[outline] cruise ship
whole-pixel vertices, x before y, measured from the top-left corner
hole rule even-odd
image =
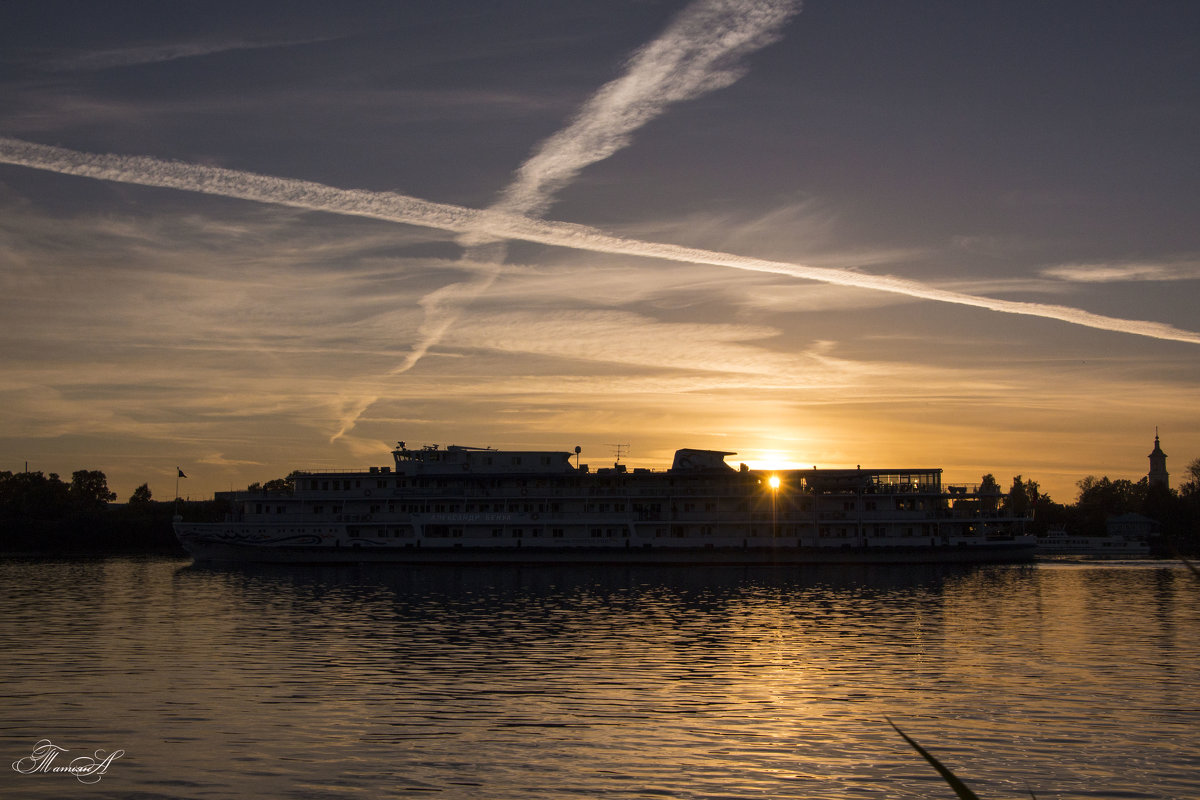
[[[1022,533],[1025,520],[1002,515],[999,494],[968,486],[942,486],[941,469],[802,469],[766,471],[725,463],[736,452],[678,449],[669,470],[631,469],[621,463],[593,470],[579,462],[579,451],[533,451],[433,445],[410,448],[402,441],[393,451],[394,465],[356,471],[298,470],[286,491],[250,490],[217,494],[233,508],[222,522],[188,522],[175,518],[177,538],[197,562],[277,562],[753,564],[991,562],[1027,561],[1033,559],[1035,539]]]

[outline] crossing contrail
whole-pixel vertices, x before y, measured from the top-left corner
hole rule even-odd
[[[589,226],[533,219],[500,211],[483,211],[445,203],[437,203],[397,193],[341,189],[309,181],[279,178],[248,172],[135,156],[87,153],[0,137],[0,163],[116,182],[175,189],[343,215],[358,216],[460,233],[483,234],[493,239],[510,239],[580,250],[776,274],[842,286],[868,289],[915,298],[976,307],[998,312],[1046,318],[1090,328],[1200,345],[1200,333],[1157,322],[1110,317],[1067,306],[997,299],[941,289],[915,281],[884,275],[871,275],[844,269],[816,267],[614,236]]]
[[[551,206],[555,194],[588,165],[604,160],[630,143],[633,132],[665,112],[669,106],[733,84],[746,72],[737,59],[779,39],[778,29],[799,10],[799,0],[697,0],[677,15],[660,35],[630,56],[623,74],[600,88],[582,107],[567,126],[542,142],[518,169],[513,180],[489,210],[524,216],[541,216]],[[459,240],[466,248],[461,260],[486,267],[468,280],[446,286],[422,298],[423,319],[414,344],[402,363],[388,373],[395,376],[411,370],[459,319],[469,304],[492,286],[499,276],[508,250],[503,238],[481,230],[460,235]],[[354,423],[345,421],[334,438],[342,436]]]
[[[492,209],[527,216],[542,216],[552,203],[554,194],[588,165],[605,159],[629,144],[633,132],[662,114],[669,106],[733,84],[747,72],[739,59],[779,39],[779,30],[799,9],[799,0],[701,0],[685,8],[660,35],[632,55],[622,76],[601,87],[581,108],[569,125],[543,141],[523,164]]]

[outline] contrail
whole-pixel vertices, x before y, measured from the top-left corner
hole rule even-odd
[[[562,188],[584,167],[608,157],[629,144],[631,133],[662,114],[669,106],[733,84],[745,74],[746,68],[737,59],[778,40],[780,27],[799,10],[799,0],[762,0],[752,3],[741,0],[707,0],[693,4],[680,13],[660,36],[634,53],[623,75],[603,86],[586,102],[568,126],[545,140],[517,171],[513,182],[505,189],[492,209],[527,216],[541,216],[549,207],[556,192]]]
[[[602,86],[581,108],[567,127],[543,141],[515,173],[514,179],[488,210],[523,216],[540,216],[551,206],[555,194],[588,165],[601,161],[628,145],[634,131],[664,113],[669,106],[733,84],[746,72],[737,59],[779,39],[778,29],[799,10],[799,0],[697,0],[678,14],[657,38],[633,53],[622,76]],[[415,343],[402,363],[388,373],[393,376],[410,371],[459,319],[471,302],[490,289],[500,275],[507,250],[504,240],[481,230],[461,235],[458,240],[466,249],[461,259],[489,266],[469,280],[441,288],[420,300],[425,315]],[[331,442],[343,436],[357,422],[358,417],[343,419]]]
[[[57,59],[44,63],[43,67],[56,72],[89,71],[99,71],[107,69],[165,62],[241,50],[281,48],[332,41],[334,37],[322,38],[255,42],[241,40],[200,42],[154,45],[98,51]]]
[[[778,29],[799,10],[799,0],[700,0],[683,9],[657,38],[633,53],[622,76],[602,86],[581,108],[569,125],[545,140],[515,173],[515,178],[488,210],[524,216],[540,216],[551,206],[555,194],[588,165],[601,161],[629,144],[633,132],[666,111],[669,106],[733,84],[746,72],[738,59],[779,39]],[[468,304],[492,286],[500,273],[507,249],[500,239],[481,231],[458,237],[466,249],[463,259],[492,267],[465,282],[445,287],[422,300],[425,316],[417,340],[407,358],[389,374],[400,374],[412,368],[458,319]]]
[[[359,216],[459,233],[485,234],[495,239],[511,239],[567,248],[777,274],[843,286],[870,289],[915,298],[971,306],[999,312],[1046,318],[1097,329],[1200,345],[1200,333],[1156,322],[1109,317],[1067,306],[995,299],[946,290],[902,278],[865,274],[843,269],[822,268],[613,236],[588,226],[532,219],[497,211],[483,211],[387,192],[340,189],[313,182],[279,178],[234,170],[161,160],[148,157],[94,154],[0,137],[0,162],[59,173],[148,186],[170,188],[352,216]]]

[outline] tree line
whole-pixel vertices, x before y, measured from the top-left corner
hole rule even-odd
[[[1014,515],[1032,517],[1028,532],[1040,534],[1052,529],[1063,529],[1072,534],[1101,535],[1106,532],[1106,522],[1109,518],[1131,513],[1139,514],[1156,522],[1165,545],[1191,554],[1200,552],[1200,457],[1188,464],[1178,489],[1150,485],[1148,476],[1135,481],[1090,475],[1077,482],[1078,494],[1074,504],[1058,504],[1041,491],[1038,482],[1015,476],[1009,489],[1005,493],[991,474],[984,476],[979,490],[999,493],[1001,509]]]
[[[74,513],[98,511],[118,497],[108,488],[106,475],[100,470],[79,470],[73,473],[70,483],[64,482],[56,472],[46,476],[39,472],[14,473],[7,471],[0,472],[0,509],[5,515],[38,518],[60,518]]]
[[[0,551],[76,552],[113,551],[183,553],[170,526],[176,512],[190,520],[218,520],[227,509],[224,501],[154,501],[147,483],[137,487],[125,504],[113,505],[119,496],[109,488],[105,472],[98,470],[76,470],[66,482],[56,473],[0,471]]]

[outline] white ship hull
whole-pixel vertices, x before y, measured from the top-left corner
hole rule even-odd
[[[792,565],[852,563],[1008,563],[1033,561],[1035,546],[1032,537],[1015,537],[1009,541],[965,542],[957,544],[925,543],[865,542],[815,546],[781,543],[773,546],[707,543],[663,545],[659,544],[588,546],[492,546],[485,544],[383,546],[361,543],[344,547],[277,541],[266,545],[244,540],[236,534],[220,536],[210,530],[179,523],[175,526],[182,544],[197,562],[315,563],[480,564],[681,564]]]

